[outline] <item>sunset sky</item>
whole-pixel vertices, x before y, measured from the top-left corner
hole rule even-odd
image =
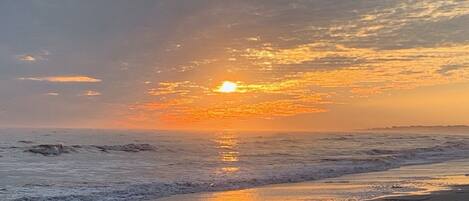
[[[234,1],[178,0],[104,0],[96,1],[56,0],[30,1],[0,0],[0,126],[181,129],[300,130],[337,130],[388,126],[469,124],[469,1],[461,0],[243,0]]]

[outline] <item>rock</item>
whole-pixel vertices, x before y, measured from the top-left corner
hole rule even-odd
[[[21,140],[17,142],[20,142],[18,143],[31,144],[35,142],[26,140]]]
[[[94,145],[96,148],[104,152],[113,151],[136,152],[147,151],[155,151],[156,149],[157,148],[149,144],[126,144],[124,145]]]
[[[152,151],[156,151],[156,147],[149,144],[135,144],[113,145],[77,145],[65,146],[61,144],[43,144],[41,145],[33,146],[25,150],[25,152],[29,152],[39,154],[46,156],[57,156],[66,153],[77,152],[77,150],[82,149],[92,148],[97,149],[103,152],[115,151],[132,152]]]
[[[57,156],[62,154],[65,153],[75,152],[76,150],[70,147],[65,146],[61,144],[45,144],[41,145],[33,146],[33,147],[26,150],[24,151],[39,154],[41,154],[45,156]]]

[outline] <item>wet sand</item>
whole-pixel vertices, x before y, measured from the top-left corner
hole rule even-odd
[[[469,186],[457,186],[452,188],[452,190],[436,192],[426,195],[405,196],[397,197],[392,197],[384,198],[373,200],[374,201],[465,201],[469,200]]]
[[[306,201],[358,201],[362,200],[375,201],[465,201],[469,200],[469,186],[459,186],[455,187],[451,190],[434,192],[424,195],[402,196],[395,196],[376,199],[366,199],[354,197],[348,197],[345,195],[340,196],[340,194],[327,194],[328,190],[345,191],[343,190],[357,191],[364,186],[344,185],[338,185],[332,184],[324,189],[325,185],[317,185],[313,183],[303,183],[301,184],[279,185],[274,185],[266,187],[251,189],[213,193],[202,193],[183,195],[159,199],[157,201],[211,201],[263,201],[267,200],[272,201]]]
[[[419,201],[469,201],[469,158],[464,160],[450,161],[444,163],[423,165],[410,166],[384,171],[349,175],[328,179],[307,182],[271,185],[241,190],[217,192],[198,193],[173,196],[159,199],[156,201],[267,201],[345,201]]]

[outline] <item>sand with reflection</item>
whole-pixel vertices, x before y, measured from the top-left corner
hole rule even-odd
[[[465,174],[469,171],[469,159],[452,161],[436,164],[409,166],[386,171],[349,175],[336,178],[301,183],[273,185],[243,190],[220,192],[188,194],[189,195],[178,195],[161,199],[157,201],[267,201],[302,201],[306,200],[311,201],[337,201],[368,200],[392,196],[423,195],[438,191],[448,190],[452,186],[469,185],[469,176]]]

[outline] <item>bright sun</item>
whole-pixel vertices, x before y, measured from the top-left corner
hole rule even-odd
[[[236,91],[237,87],[238,87],[236,83],[229,81],[224,81],[222,85],[219,87],[218,91],[224,93],[231,93]]]

